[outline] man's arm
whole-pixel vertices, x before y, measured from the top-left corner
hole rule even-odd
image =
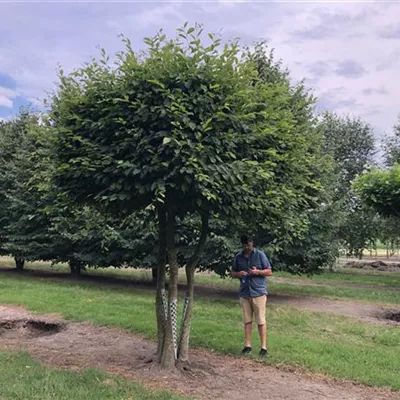
[[[252,275],[268,277],[272,276],[272,268],[270,263],[267,257],[264,252],[261,252],[260,257],[261,255],[261,264],[262,268],[261,270],[257,269],[252,269]]]
[[[268,269],[258,270],[253,270],[255,271],[251,274],[261,276],[268,277],[272,276],[272,269],[270,268],[266,268]]]
[[[247,275],[248,273],[245,271],[239,271],[238,268],[237,261],[237,257],[235,257],[234,260],[231,273],[232,278],[235,278],[240,279]]]
[[[242,270],[243,271],[232,271],[231,274],[232,278],[237,278],[239,279],[248,275],[248,273],[247,272]]]

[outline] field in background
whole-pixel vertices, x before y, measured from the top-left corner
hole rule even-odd
[[[343,268],[339,267],[334,272],[330,271],[309,277],[292,275],[285,272],[275,272],[269,283],[269,294],[281,294],[318,297],[330,299],[354,300],[386,305],[400,305],[400,272],[396,272]],[[90,269],[83,272],[84,275],[105,277],[131,280],[140,283],[150,283],[152,278],[150,270],[129,268],[125,269],[108,268]],[[238,286],[237,282],[229,277],[222,279],[214,273],[200,273],[196,275],[196,285],[210,287],[217,289],[236,291]],[[37,271],[52,271],[56,273],[68,273],[69,269],[66,264],[58,264],[53,266],[49,263],[35,263],[26,263],[26,268]],[[1,257],[0,262],[0,267],[13,268],[13,259]],[[186,283],[183,269],[179,279],[181,284]]]

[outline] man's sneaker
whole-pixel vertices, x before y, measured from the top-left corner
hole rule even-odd
[[[267,349],[262,348],[260,351],[259,356],[261,357],[265,357],[269,354],[268,353]]]
[[[252,347],[247,346],[245,347],[244,347],[241,353],[243,355],[249,355],[251,353],[252,349]]]

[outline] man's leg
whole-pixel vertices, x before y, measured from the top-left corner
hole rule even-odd
[[[244,327],[245,333],[245,347],[252,347],[252,322],[248,323],[245,323]]]
[[[258,326],[258,330],[260,338],[261,345],[261,349],[267,349],[267,337],[266,314],[266,308],[267,296],[259,296],[261,297],[254,298],[253,301],[254,310],[256,322]]]
[[[267,349],[267,331],[266,324],[262,325],[258,325],[258,329],[260,338],[261,345],[261,349]]]
[[[252,322],[253,314],[252,299],[246,298],[242,298],[241,297],[240,302],[242,308],[243,316],[244,327],[245,339],[245,348],[251,348],[252,346]]]

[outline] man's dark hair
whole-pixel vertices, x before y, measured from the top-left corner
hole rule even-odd
[[[250,242],[254,242],[253,241],[248,235],[242,235],[240,239],[241,243],[242,244],[246,244]]]

